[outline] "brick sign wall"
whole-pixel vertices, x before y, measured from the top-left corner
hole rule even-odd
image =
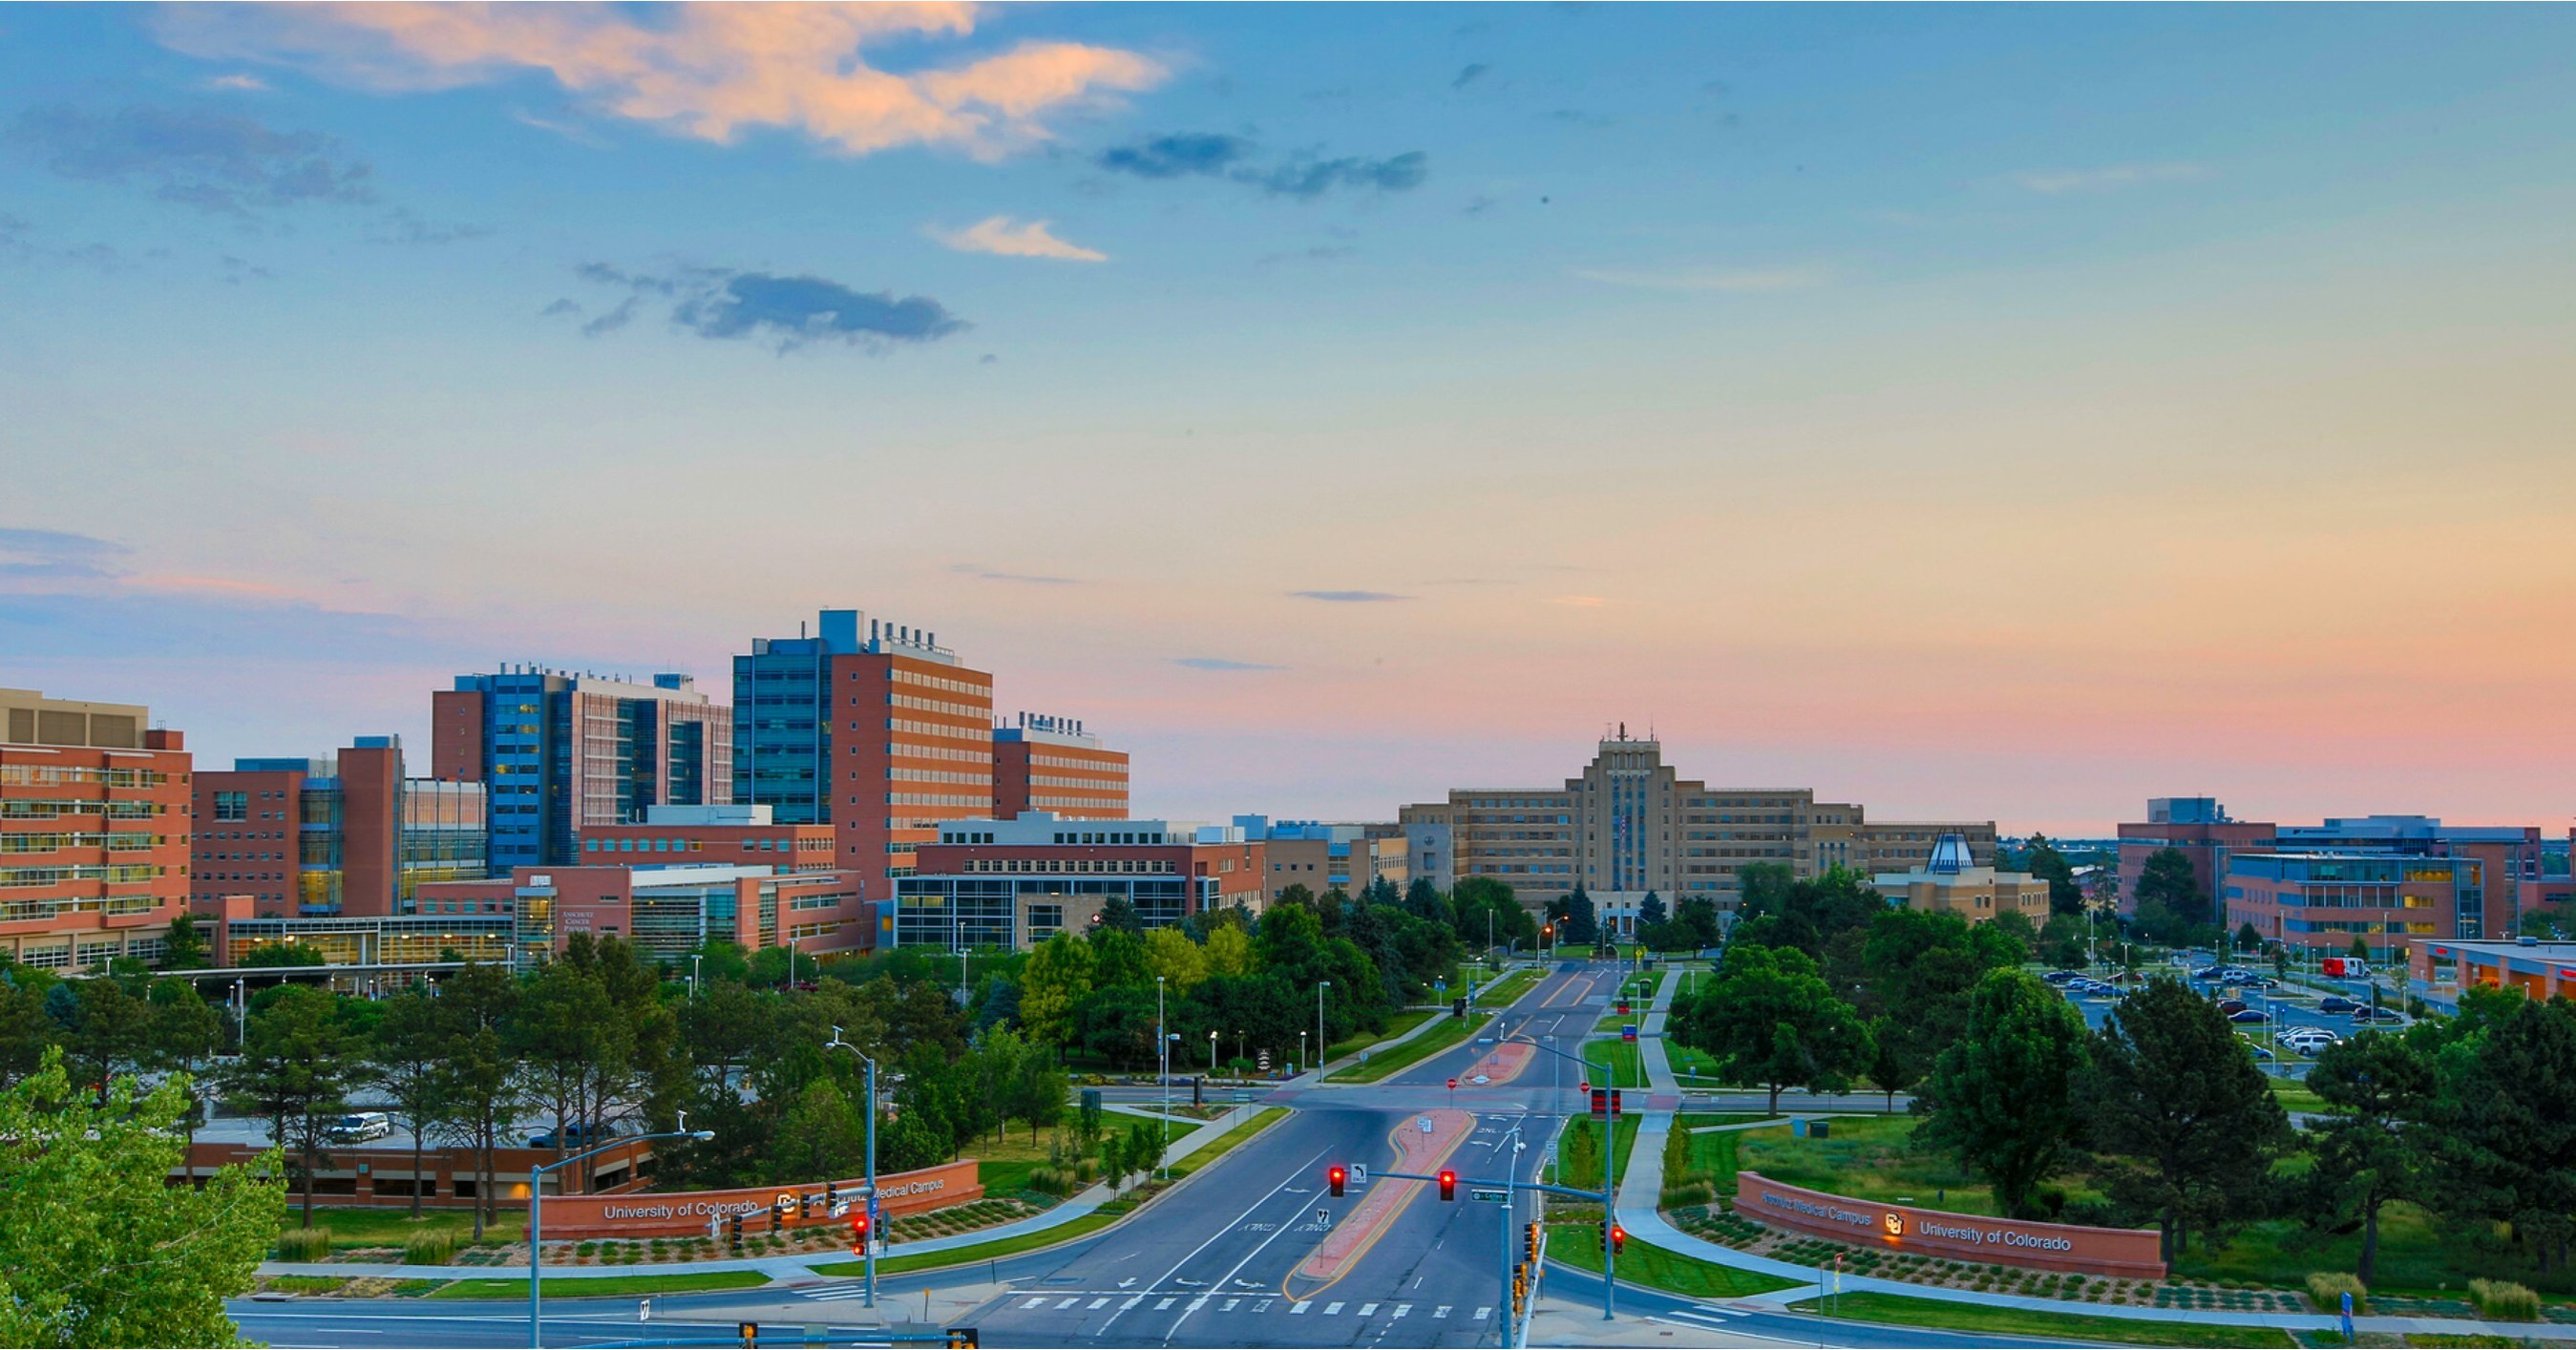
[[[710,1219],[736,1214],[746,1215],[746,1231],[766,1231],[767,1216],[780,1197],[811,1196],[811,1212],[821,1216],[826,1187],[817,1181],[806,1185],[689,1192],[549,1197],[545,1205],[544,1224],[546,1238],[620,1238],[705,1234]],[[944,1166],[880,1176],[880,1213],[895,1216],[978,1199],[983,1193],[973,1159]],[[840,1195],[855,1202],[863,1177],[839,1181]],[[813,1222],[847,1223],[819,1218]]]
[[[2002,1264],[2128,1278],[2162,1279],[2166,1273],[2158,1231],[2100,1228],[1999,1219],[1862,1200],[1780,1184],[1753,1172],[1739,1172],[1736,1209],[1739,1214],[1785,1229],[1861,1245],[1986,1264]]]

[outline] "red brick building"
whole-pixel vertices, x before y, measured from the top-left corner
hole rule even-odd
[[[793,872],[836,870],[835,830],[828,824],[777,824],[771,807],[763,805],[729,805],[706,807],[649,807],[644,823],[586,826],[577,832],[583,864],[629,865],[742,864],[775,866]]]
[[[702,865],[640,867],[586,866],[516,869],[509,877],[426,884],[419,893],[421,915],[515,914],[516,961],[528,965],[561,951],[575,933],[622,937],[661,959],[678,960],[708,940],[730,941],[750,951],[790,944],[807,954],[865,950],[874,946],[874,912],[861,897],[857,877],[846,871],[787,873],[766,866]]]
[[[1048,811],[1067,819],[1125,819],[1129,811],[1129,756],[1124,752],[1107,748],[1077,720],[1022,712],[1016,726],[996,727],[993,732],[993,789],[991,817],[1005,821],[1031,810]]]
[[[192,852],[194,900],[248,895],[258,916],[382,917],[411,913],[414,893],[421,883],[486,875],[488,839],[484,784],[408,778],[399,737],[359,737],[355,744],[326,759],[237,759],[233,769],[198,772],[192,793],[197,831]]]
[[[185,910],[190,885],[192,765],[180,732],[152,729],[144,706],[48,699],[35,691],[0,689],[0,956],[34,967],[86,970],[120,956],[152,961],[162,956],[170,921]]]
[[[1257,914],[1268,901],[1266,847],[1239,827],[1152,820],[1085,821],[1032,812],[1011,820],[954,821],[938,831],[938,841],[920,846],[916,874],[898,879],[894,913],[882,936],[888,945],[1031,947],[1061,928],[1082,933],[1112,898],[1130,901],[1147,927],[1167,926],[1195,914],[1240,904]]]

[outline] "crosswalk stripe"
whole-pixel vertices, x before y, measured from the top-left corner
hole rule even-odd
[[[1447,1318],[1452,1309],[1452,1305],[1438,1305],[1432,1315],[1435,1320]]]
[[[1339,1314],[1345,1305],[1342,1301],[1336,1301],[1327,1305],[1323,1311],[1323,1315],[1330,1316]]]
[[[1069,1309],[1077,1305],[1080,1301],[1078,1297],[1067,1297],[1055,1306],[1057,1310]]]
[[[1096,1310],[1105,1307],[1111,1300],[1107,1297],[1101,1297],[1093,1300],[1088,1306],[1088,1310]]]
[[[1240,1304],[1242,1300],[1238,1298],[1228,1298],[1219,1310],[1222,1312],[1230,1312],[1235,1310]]]
[[[1357,1315],[1364,1318],[1374,1315],[1379,1306],[1377,1302],[1370,1302],[1362,1305],[1358,1310]]]
[[[1401,1318],[1407,1316],[1411,1309],[1411,1304],[1399,1303],[1392,1309],[1391,1318]]]
[[[1119,1307],[1122,1312],[1133,1308],[1143,1301],[1146,1295],[1138,1294],[1127,1298]]]
[[[1167,1310],[1178,1301],[1178,1296],[1168,1296],[1161,1299],[1156,1305],[1155,1311]]]
[[[1306,1313],[1311,1305],[1311,1300],[1297,1300],[1290,1309],[1291,1315],[1300,1315]]]
[[[1488,1305],[1479,1307],[1475,1312],[1471,1320],[1483,1321],[1492,1313],[1492,1307]]]
[[[1043,1307],[1047,1300],[1042,1297],[1031,1297],[1022,1305],[1024,1309],[1033,1309]]]
[[[1203,1308],[1209,1300],[1209,1295],[1200,1295],[1192,1299],[1187,1310],[1194,1312]]]
[[[1269,1311],[1276,1299],[1265,1297],[1260,1300],[1251,1311],[1258,1313]]]

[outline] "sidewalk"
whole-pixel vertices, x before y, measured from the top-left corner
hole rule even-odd
[[[1664,1148],[1677,1114],[1669,1109],[1645,1112],[1614,1198],[1617,1221],[1630,1235],[1652,1245],[1710,1263],[1798,1282],[1796,1286],[1731,1301],[1784,1306],[1816,1296],[1824,1271],[1739,1251],[1686,1233],[1671,1225],[1659,1212]],[[2337,1318],[2320,1314],[2271,1314],[2099,1305],[2025,1296],[1982,1293],[1847,1274],[1839,1282],[1840,1292],[1867,1292],[2041,1313],[2222,1326],[2270,1327],[2285,1330],[2336,1329]],[[2464,1319],[2371,1316],[2354,1318],[2356,1331],[2441,1334],[2484,1334],[2526,1339],[2561,1330],[2562,1339],[2576,1338],[2576,1328],[2553,1329],[2549,1324],[2495,1323]],[[1653,1093],[1673,1081],[1662,1039],[1640,1037],[1641,1058]],[[1674,981],[1665,981],[1643,1030],[1662,1031]]]
[[[845,1249],[769,1257],[637,1264],[545,1267],[546,1280],[757,1271],[780,1283],[803,1283],[826,1279],[810,1268],[815,1265],[844,1263],[854,1259]],[[879,1256],[880,1263],[898,1257],[948,1251],[1052,1229],[1089,1215],[1114,1198],[1106,1185],[1095,1185],[1043,1213],[1008,1224],[943,1237],[891,1244]],[[363,1278],[425,1279],[526,1278],[526,1264],[474,1266],[336,1262],[263,1262],[258,1274]],[[1263,1107],[1257,1102],[1235,1107],[1171,1146],[1169,1161],[1184,1159],[1254,1117]]]

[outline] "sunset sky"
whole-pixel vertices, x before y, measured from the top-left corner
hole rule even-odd
[[[2566,831],[2576,788],[2576,11],[2565,7],[1408,7],[410,8],[0,8],[0,685],[149,705],[208,762],[327,751],[362,733],[426,734],[430,689],[507,659],[622,673],[682,669],[728,697],[727,654],[835,605],[926,628],[996,679],[999,705],[1076,716],[1135,754],[1138,814],[1379,819],[1451,786],[1542,786],[1577,771],[1606,724],[1655,729],[1685,774],[1733,786],[1807,786],[1885,816],[1994,817],[2007,829],[2102,834],[2153,795],[2208,794],[2263,820],[2400,810]]]

